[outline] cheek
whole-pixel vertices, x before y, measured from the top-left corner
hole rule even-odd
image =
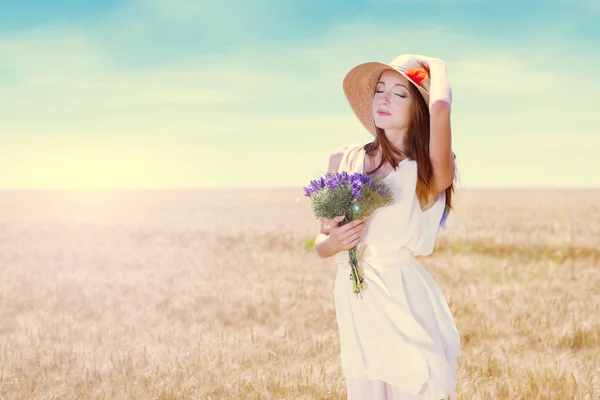
[[[376,94],[373,99],[372,106],[372,107],[374,110],[378,108],[378,106],[383,102],[382,100],[384,99],[381,99],[379,94]]]
[[[407,100],[409,99],[403,99],[399,98],[399,101],[394,104],[395,112],[395,114],[399,116],[399,118],[405,119],[409,117],[411,114],[411,106],[410,101]]]

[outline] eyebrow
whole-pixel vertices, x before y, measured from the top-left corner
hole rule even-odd
[[[393,85],[394,87],[397,86],[401,86],[407,89],[409,89],[406,86],[400,83],[397,83]],[[385,85],[385,82],[381,81],[380,81],[376,84],[381,84]]]

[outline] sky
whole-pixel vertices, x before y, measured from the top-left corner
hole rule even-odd
[[[445,60],[453,92],[452,117],[452,146],[456,156],[460,188],[562,187],[600,187],[600,167],[600,67],[600,4],[597,0],[495,1],[461,0],[282,1],[130,0],[77,1],[73,0],[0,1],[0,189],[81,189],[245,187],[301,187],[326,171],[329,153],[347,143],[367,143],[373,139],[350,110],[342,89],[343,76],[355,65],[370,61],[388,62],[403,53],[420,54]]]

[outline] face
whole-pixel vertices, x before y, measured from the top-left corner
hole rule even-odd
[[[408,89],[409,81],[397,72],[392,70],[386,70],[381,75],[376,87],[376,93],[374,94],[372,110],[376,126],[386,131],[387,134],[397,131],[401,133],[405,132],[408,127],[411,117],[412,101],[410,93]]]

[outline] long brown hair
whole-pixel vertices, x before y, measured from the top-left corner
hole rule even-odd
[[[381,147],[381,162],[374,170],[366,173],[370,175],[377,172],[387,161],[395,170],[404,157],[416,160],[418,173],[416,189],[417,198],[426,203],[430,193],[433,176],[433,167],[429,155],[430,129],[430,116],[427,104],[418,90],[414,85],[410,83],[409,90],[413,100],[412,115],[408,130],[403,142],[404,153],[398,150],[387,138],[383,129],[376,127],[376,138],[362,147],[369,156],[373,156],[377,153],[377,149]],[[452,207],[452,195],[455,190],[455,182],[458,178],[456,173],[452,184],[446,190],[446,205],[443,216],[444,220]],[[424,66],[429,72],[428,68]]]

